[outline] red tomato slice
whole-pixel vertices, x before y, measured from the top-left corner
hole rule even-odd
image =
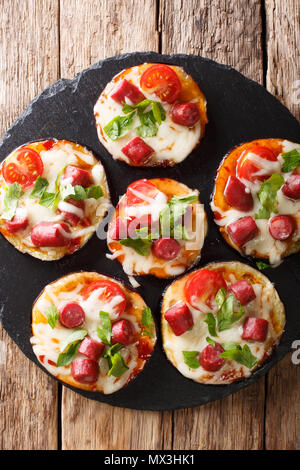
[[[222,275],[214,271],[208,270],[202,270],[190,275],[184,287],[185,296],[190,305],[195,308],[198,308],[197,304],[200,301],[209,305],[210,306],[210,302],[216,295],[220,288],[226,288],[226,283]]]
[[[85,301],[93,291],[100,288],[104,289],[99,298],[105,303],[109,303],[114,297],[119,296],[124,300],[119,301],[121,302],[115,306],[115,312],[120,316],[125,311],[126,305],[126,299],[125,295],[123,291],[119,285],[112,281],[106,280],[100,280],[92,283],[85,289],[82,295]]]
[[[29,187],[34,183],[38,176],[42,175],[44,168],[43,163],[39,154],[33,149],[24,147],[18,151],[15,157],[16,161],[11,161],[3,164],[3,177],[7,183],[12,184],[16,182],[21,185],[23,189]]]
[[[176,100],[180,93],[182,88],[180,81],[177,75],[172,68],[166,65],[160,64],[154,64],[146,69],[143,73],[140,80],[140,84],[142,89],[150,93],[154,93],[163,101],[168,103],[172,103]]]
[[[148,198],[154,199],[159,192],[159,191],[151,182],[146,179],[142,179],[137,181],[136,181],[128,186],[126,194],[127,204],[129,206],[140,204],[146,205],[150,202],[146,200]],[[142,195],[146,196],[143,200]],[[138,193],[142,193],[140,197]]]
[[[264,174],[266,175],[255,175],[262,168],[255,164],[250,160],[246,158],[249,152],[254,153],[260,157],[270,161],[277,161],[277,155],[270,148],[262,146],[258,144],[254,144],[243,152],[241,156],[238,161],[237,168],[237,177],[245,179],[248,181],[253,182],[257,180],[262,181],[268,179],[270,175]]]

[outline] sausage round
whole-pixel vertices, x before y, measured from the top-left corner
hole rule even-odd
[[[85,315],[84,311],[80,305],[78,303],[74,302],[70,302],[62,306],[59,310],[59,319],[61,324],[67,328],[74,328],[79,326],[83,323],[85,319]]]

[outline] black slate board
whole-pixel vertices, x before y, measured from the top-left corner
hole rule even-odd
[[[197,56],[177,55],[167,56],[150,52],[126,54],[104,60],[79,74],[72,80],[61,79],[37,96],[6,133],[0,145],[0,160],[4,159],[14,148],[29,141],[53,137],[76,141],[90,148],[104,164],[110,185],[112,200],[115,206],[119,195],[124,193],[129,183],[140,178],[171,177],[199,190],[208,215],[209,229],[199,267],[209,262],[223,260],[239,260],[255,267],[254,261],[243,258],[223,241],[214,223],[209,203],[217,168],[223,156],[234,146],[245,141],[266,137],[279,137],[300,142],[300,125],[290,112],[262,87],[230,68]],[[114,161],[98,141],[93,115],[93,107],[100,93],[113,76],[123,69],[144,62],[160,62],[182,66],[199,84],[207,98],[209,122],[205,136],[199,147],[182,163],[172,168],[131,168],[125,164]],[[266,274],[274,283],[286,307],[287,315],[286,330],[280,344],[269,361],[249,378],[226,386],[209,386],[198,384],[183,377],[167,360],[162,350],[160,334],[154,354],[144,371],[127,387],[111,396],[75,390],[86,397],[117,406],[138,409],[162,410],[196,406],[221,398],[249,385],[261,377],[289,351],[293,340],[300,336],[299,296],[300,282],[300,255],[294,255],[283,262],[278,268],[266,270]],[[0,295],[0,309],[3,326],[27,357],[39,365],[32,351],[29,341],[31,334],[31,308],[33,302],[45,285],[63,275],[80,270],[98,271],[127,280],[119,262],[106,260],[107,244],[95,236],[80,251],[57,262],[43,262],[18,252],[2,237],[0,241],[1,276]],[[160,280],[150,276],[138,279],[141,285],[138,290],[152,308],[159,326],[161,294],[171,280]]]

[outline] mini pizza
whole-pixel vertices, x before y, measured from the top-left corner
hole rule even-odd
[[[58,259],[76,251],[84,245],[96,230],[107,211],[110,199],[106,176],[103,167],[91,152],[81,145],[66,140],[50,140],[28,143],[13,151],[1,164],[0,183],[0,230],[4,237],[20,251],[40,259],[49,261]]]
[[[183,184],[169,178],[142,179],[129,184],[125,195],[121,197],[116,209],[113,219],[109,225],[107,238],[108,246],[113,255],[106,255],[112,259],[118,258],[125,272],[128,276],[151,274],[161,278],[171,277],[183,273],[199,259],[207,230],[207,224],[205,212],[199,201],[199,194],[198,190],[193,191]]]
[[[218,385],[227,384],[250,376],[271,354],[274,347],[278,344],[284,329],[285,321],[285,309],[272,283],[260,272],[244,264],[237,262],[222,262],[210,264],[176,280],[166,289],[162,304],[162,328],[163,346],[167,357],[183,376],[200,383]]]
[[[269,259],[270,265],[278,265],[284,257],[300,250],[300,144],[293,143],[282,139],[260,139],[255,141],[246,143],[234,148],[223,160],[218,170],[211,206],[215,214],[215,222],[219,225],[221,234],[229,244],[243,254],[255,257]]]
[[[150,309],[139,294],[127,288],[119,281],[94,272],[79,272],[65,276],[46,286],[34,304],[32,314],[32,333],[31,344],[38,360],[48,372],[60,380],[77,388],[111,394],[121,389],[134,379],[143,369],[150,358],[156,342],[155,324]]]
[[[180,67],[154,63],[146,63],[123,70],[110,81],[101,94],[94,108],[94,112],[99,139],[114,159],[123,161],[132,166],[172,166],[184,160],[198,144],[203,136],[207,119],[205,97],[196,82]]]

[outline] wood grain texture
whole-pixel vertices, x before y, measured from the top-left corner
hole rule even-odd
[[[60,17],[61,57],[61,75],[68,78],[74,76],[78,72],[105,57],[136,50],[158,50],[158,34],[156,30],[156,0],[138,0],[133,3],[125,0],[114,2],[105,0],[97,2],[92,2],[88,0],[61,0]],[[62,449],[161,449],[165,447],[171,448],[171,441],[172,413],[146,412],[131,411],[112,407],[85,399],[69,390],[64,388],[62,404]]]
[[[1,81],[0,94],[0,129],[3,134],[12,122],[36,94],[58,78],[58,2],[51,0],[29,0],[22,2],[15,0],[5,0],[1,2],[0,17],[0,77]],[[7,334],[0,329],[0,449],[57,449],[57,384],[29,361],[9,338]]]
[[[261,83],[263,79],[263,70],[261,36],[262,29],[261,14],[261,0],[255,0],[176,0],[160,0],[160,26],[162,37],[162,52],[169,53],[179,52],[200,55],[234,67],[242,73]]]
[[[162,34],[162,53],[180,52],[197,54],[232,66],[249,77],[262,83],[263,75],[261,32],[262,31],[260,1],[254,0],[247,2],[241,0],[233,2],[229,1],[189,0],[176,0],[172,2],[161,0],[160,5],[160,26]],[[210,404],[191,410],[174,411],[174,435],[173,440],[175,449],[262,449],[264,442],[264,400],[265,380],[263,379],[248,388],[218,402]]]
[[[279,0],[266,0],[266,29],[267,51],[267,88],[288,107],[295,116],[300,120],[300,63],[299,54],[300,32],[300,2],[292,0],[287,0],[283,2]],[[292,365],[290,354],[269,373],[268,380],[266,408],[266,423],[265,428],[267,449],[300,449],[300,405],[299,400],[300,378],[300,366]]]

